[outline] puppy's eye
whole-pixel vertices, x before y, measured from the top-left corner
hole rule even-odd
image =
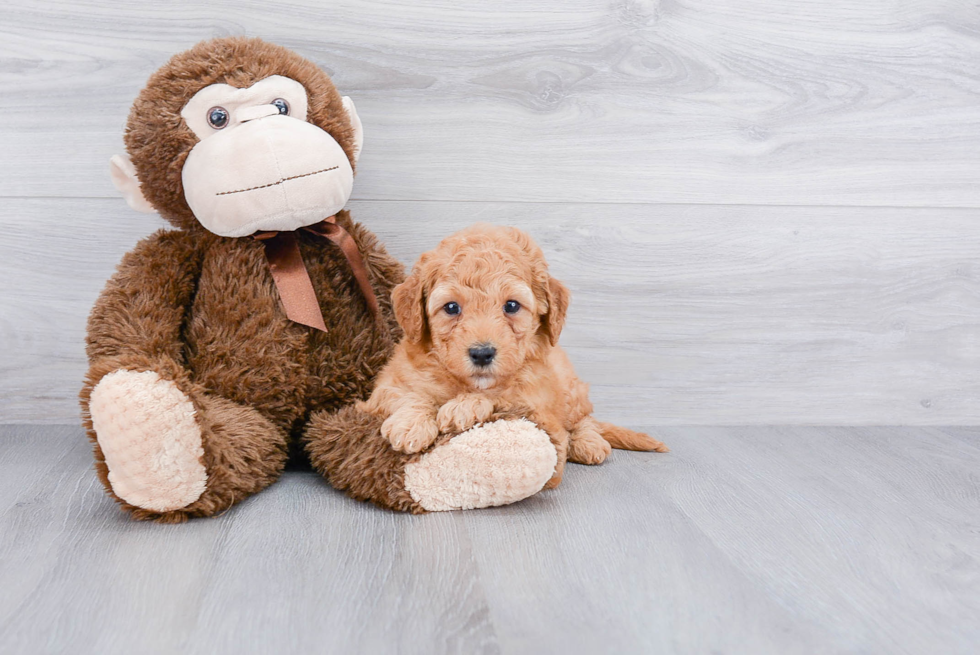
[[[215,129],[221,129],[228,124],[229,116],[227,110],[221,107],[214,107],[209,110],[208,109],[207,120],[210,126]]]
[[[443,306],[443,310],[449,315],[458,315],[461,311],[461,307],[455,302],[450,302]]]
[[[287,102],[283,98],[278,98],[273,100],[271,104],[276,107],[281,115],[288,115],[289,111],[289,107]]]
[[[521,307],[520,303],[514,300],[508,300],[504,305],[504,309],[505,313],[510,314],[514,314],[518,312]]]

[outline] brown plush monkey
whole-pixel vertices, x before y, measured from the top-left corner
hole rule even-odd
[[[444,435],[433,448],[414,456],[398,453],[381,437],[377,420],[355,412],[351,404],[365,398],[400,333],[391,310],[390,290],[404,278],[402,266],[389,256],[373,234],[351,220],[345,209],[361,144],[361,125],[350,99],[340,97],[325,72],[289,50],[254,39],[228,38],[204,42],[174,57],[152,76],[132,108],[124,140],[130,157],[115,156],[110,164],[113,180],[133,208],[161,213],[177,230],[162,230],[142,241],[124,259],[96,303],[89,320],[87,342],[90,367],[81,396],[84,422],[94,446],[97,472],[108,492],[137,518],[174,522],[217,513],[271,484],[282,473],[290,443],[301,440],[315,467],[337,488],[383,506],[411,512],[500,505],[535,494],[553,474],[556,455],[545,434],[526,421],[499,420],[457,436]]]

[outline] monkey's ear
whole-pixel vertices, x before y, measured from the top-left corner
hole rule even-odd
[[[354,133],[354,159],[356,164],[362,148],[363,140],[363,130],[362,125],[357,113],[353,102],[350,97],[344,96],[342,99],[344,107],[350,118]]]
[[[426,322],[426,312],[424,304],[423,287],[420,272],[417,266],[405,281],[394,288],[391,297],[395,317],[402,328],[406,338],[411,342],[416,343],[421,342],[425,334]]]
[[[130,207],[135,210],[146,213],[157,213],[156,209],[146,200],[142,193],[135,168],[128,155],[114,155],[110,160],[110,175],[114,186],[123,196]]]

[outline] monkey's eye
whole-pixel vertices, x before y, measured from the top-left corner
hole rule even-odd
[[[227,125],[229,120],[229,115],[226,109],[219,107],[214,107],[208,110],[207,118],[209,125],[215,129],[221,129]]]
[[[443,306],[443,309],[447,314],[453,316],[460,314],[462,308],[455,302],[450,302]]]
[[[278,108],[280,115],[288,115],[289,111],[289,107],[287,102],[283,98],[278,98],[273,100],[271,104]]]
[[[503,309],[504,308],[505,313],[510,314],[514,314],[518,312],[521,308],[520,303],[514,300],[509,300],[505,302]]]

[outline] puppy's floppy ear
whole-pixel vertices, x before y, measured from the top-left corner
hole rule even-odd
[[[556,347],[565,321],[570,299],[570,293],[565,285],[553,277],[549,276],[545,291],[548,307],[547,313],[543,318],[542,322],[549,336],[550,344]]]
[[[395,287],[392,292],[392,304],[397,321],[402,328],[407,339],[412,342],[420,342],[423,337],[426,325],[426,316],[424,303],[422,275],[417,265],[409,277],[402,283]]]

